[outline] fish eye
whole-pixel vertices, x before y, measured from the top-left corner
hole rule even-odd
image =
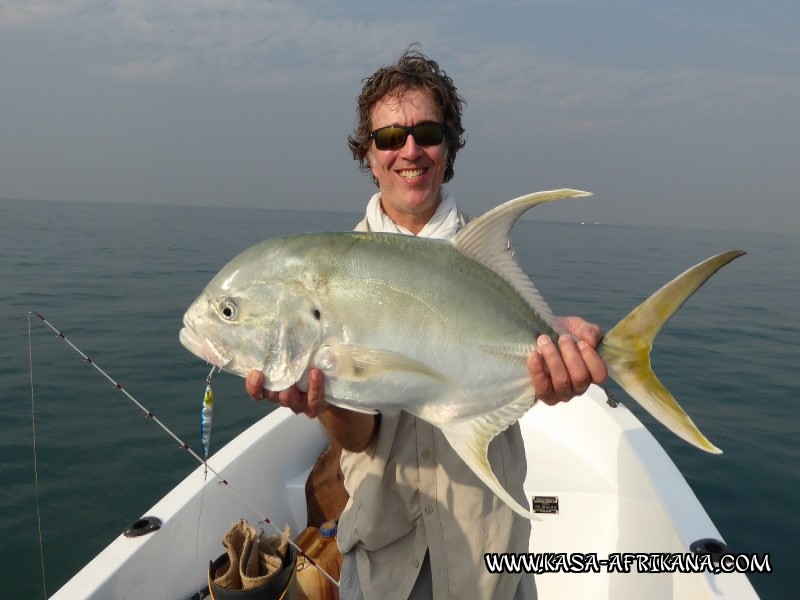
[[[236,304],[231,300],[226,300],[221,302],[219,306],[219,311],[222,317],[227,320],[231,321],[236,319],[238,312]]]

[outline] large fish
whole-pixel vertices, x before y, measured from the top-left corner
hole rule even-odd
[[[577,190],[555,190],[514,199],[469,222],[452,240],[432,240],[392,234],[358,232],[306,234],[265,241],[243,252],[220,271],[186,312],[180,340],[191,352],[224,370],[245,376],[254,368],[264,371],[268,390],[282,390],[294,384],[306,390],[309,368],[316,367],[324,371],[326,400],[334,405],[361,412],[404,410],[440,428],[454,449],[481,480],[518,513],[535,519],[499,483],[486,460],[489,441],[520,418],[536,401],[526,362],[539,334],[559,335],[564,329],[508,250],[508,235],[515,222],[528,208],[557,199],[590,195]],[[709,258],[666,284],[607,333],[598,348],[611,376],[650,413],[680,437],[709,452],[721,452],[704,437],[651,370],[649,356],[652,340],[666,320],[717,270],[744,252],[732,251]]]

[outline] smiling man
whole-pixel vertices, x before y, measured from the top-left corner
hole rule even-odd
[[[441,204],[441,190],[447,164],[448,150],[443,142],[444,132],[440,111],[429,94],[419,89],[409,89],[381,99],[372,110],[371,126],[375,128],[372,137],[376,147],[368,153],[371,172],[381,190],[374,201],[395,225],[407,229],[409,233],[416,235],[426,226]]]
[[[265,391],[263,374],[255,371],[248,376],[247,391],[254,399],[269,399],[320,420],[331,438],[343,448],[341,465],[350,499],[339,521],[338,542],[344,555],[339,596],[346,600],[362,598],[536,598],[533,576],[518,573],[490,574],[483,566],[484,552],[528,552],[530,522],[516,514],[476,477],[458,456],[439,429],[403,411],[395,415],[370,415],[350,411],[325,403],[322,373],[311,369],[307,394],[293,387],[280,392]],[[415,50],[407,50],[394,65],[383,67],[365,81],[358,103],[356,129],[347,141],[362,169],[371,175],[380,190],[370,198],[365,217],[355,229],[446,239],[452,237],[467,220],[443,185],[453,177],[456,153],[464,146],[461,113],[463,102],[450,78],[431,60]],[[605,366],[594,349],[600,338],[600,328],[575,317],[564,320],[565,328],[574,335],[564,335],[555,343],[542,335],[528,361],[536,397],[551,405],[585,392],[591,383],[602,383],[607,375]],[[525,452],[519,424],[514,424],[495,438],[489,448],[489,462],[500,483],[519,502],[527,504],[522,488],[526,472]]]

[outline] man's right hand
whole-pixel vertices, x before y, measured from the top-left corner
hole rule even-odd
[[[307,392],[303,392],[294,385],[279,392],[270,391],[264,388],[265,377],[261,371],[254,370],[249,373],[246,382],[247,393],[255,400],[267,399],[290,409],[296,414],[305,414],[311,418],[319,417],[320,421],[330,437],[346,450],[357,452],[365,451],[376,435],[379,427],[379,420],[377,416],[352,411],[329,404],[325,399],[323,374],[319,369],[313,368],[309,372],[309,388]]]
[[[305,414],[311,418],[316,418],[331,406],[324,400],[324,385],[322,372],[318,369],[311,369],[309,373],[309,387],[308,392],[302,392],[294,385],[284,390],[277,392],[267,390],[264,386],[265,376],[260,370],[252,370],[247,377],[246,384],[247,393],[255,400],[259,401],[265,398],[290,409],[296,414]]]

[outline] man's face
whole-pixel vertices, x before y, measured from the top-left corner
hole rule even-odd
[[[368,154],[371,170],[379,185],[383,210],[396,224],[400,225],[417,234],[435,212],[441,199],[440,190],[444,177],[447,155],[446,143],[426,147],[418,145],[412,135],[408,135],[403,146],[395,150],[377,150],[373,140]],[[425,122],[441,122],[442,116],[428,93],[418,89],[410,89],[399,94],[391,94],[378,101],[371,111],[371,130],[391,125],[410,126]]]

